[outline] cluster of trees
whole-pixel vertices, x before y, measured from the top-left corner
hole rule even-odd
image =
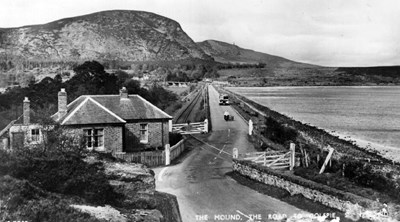
[[[59,60],[53,59],[52,60],[46,59],[27,59],[19,56],[11,55],[3,55],[1,56],[0,57],[0,71],[7,71],[11,69],[18,69],[18,70],[39,68],[50,67],[62,67],[66,69],[70,69],[73,67],[78,65],[79,61],[77,60],[69,60],[57,59]]]
[[[4,74],[0,75],[0,87],[6,87],[14,85],[21,85],[19,86],[25,87],[29,85],[30,83],[35,81],[35,78],[33,74],[29,73],[6,73],[8,74]]]
[[[196,66],[189,66],[185,65],[183,66],[179,65],[174,68],[175,69],[169,70],[167,71],[166,80],[169,81],[178,81],[182,82],[193,81],[199,81],[203,79],[204,78],[218,78],[219,76],[216,66],[209,66],[200,64]]]
[[[151,102],[160,108],[165,109],[168,105],[177,100],[177,96],[157,85],[153,85],[148,90],[140,87],[140,83],[134,80],[130,79],[130,76],[123,72],[119,72],[111,74],[106,72],[103,65],[96,61],[87,61],[73,69],[76,74],[66,82],[62,82],[62,75],[57,75],[53,78],[47,77],[37,83],[32,82],[26,87],[16,87],[6,90],[6,92],[0,95],[0,111],[10,109],[14,105],[20,104],[24,97],[29,97],[32,102],[33,108],[50,107],[54,107],[57,103],[57,94],[60,88],[65,88],[68,93],[68,103],[82,95],[111,94],[118,94],[120,89],[125,86],[130,94],[138,94]]]
[[[261,62],[257,63],[228,63],[220,64],[218,65],[218,69],[239,69],[256,68],[265,68],[266,66],[266,64]]]

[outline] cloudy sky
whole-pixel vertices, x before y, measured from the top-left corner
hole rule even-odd
[[[400,65],[400,1],[396,0],[111,0],[0,0],[1,4],[0,13],[0,27],[16,27],[26,25],[46,23],[63,18],[76,16],[104,10],[120,9],[150,11],[170,18],[179,22],[186,33],[195,41],[201,41],[212,39],[233,43],[241,47],[284,57],[297,61],[329,66],[361,66]]]

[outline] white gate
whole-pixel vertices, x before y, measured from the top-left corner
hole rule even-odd
[[[187,124],[189,123],[181,124],[172,124],[172,132],[183,134],[193,134],[204,133],[208,133],[208,121],[207,119],[203,122],[198,122]]]

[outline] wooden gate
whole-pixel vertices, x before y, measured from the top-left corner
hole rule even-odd
[[[292,162],[292,151],[286,152],[288,151],[268,151],[266,152],[257,152],[241,154],[238,155],[238,159],[247,160],[249,160],[257,164],[260,164],[267,167],[274,169],[278,169],[283,170],[288,169],[292,169],[294,165],[294,159]]]
[[[183,134],[191,134],[208,133],[208,121],[207,119],[203,122],[198,122],[187,124],[189,123],[181,124],[172,124],[172,132]]]

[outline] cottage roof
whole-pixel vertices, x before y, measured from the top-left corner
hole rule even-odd
[[[85,95],[79,97],[71,103],[67,105],[67,113],[62,119],[58,120],[62,125],[83,124],[117,123],[125,123],[126,121],[133,120],[160,119],[172,119],[172,117],[138,95],[128,95],[127,98],[123,98],[119,95]],[[52,116],[57,117],[57,114]]]

